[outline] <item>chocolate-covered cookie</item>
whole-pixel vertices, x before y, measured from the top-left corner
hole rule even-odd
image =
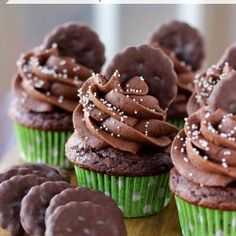
[[[204,42],[202,36],[198,30],[192,27],[186,23],[175,20],[160,26],[157,29],[151,36],[150,41],[151,44],[158,42],[161,47],[166,48],[170,50],[175,53],[178,59],[183,62],[192,67],[193,72],[197,70],[201,67],[205,55]]]
[[[8,180],[4,181],[0,184],[0,227],[10,232],[14,236],[21,236],[25,233],[21,225],[19,213],[20,213],[22,199],[33,186],[39,185],[49,179],[44,177],[39,177],[32,175],[18,176],[14,176]]]
[[[109,197],[100,192],[90,189],[80,187],[82,188],[75,188],[67,189],[62,192],[54,197],[51,201],[49,206],[46,211],[45,220],[46,221],[54,212],[57,208],[66,204],[73,201],[79,202],[83,202],[88,201],[93,203],[97,205],[101,205],[102,206],[110,209],[116,212],[122,216],[122,213],[113,200]]]
[[[226,77],[218,82],[208,99],[208,104],[210,108],[214,111],[218,108],[220,108],[229,113],[235,114],[236,112],[236,92],[235,94],[236,88],[236,71],[232,70]]]
[[[21,223],[25,231],[28,235],[40,236],[44,236],[45,228],[45,222],[44,220],[46,208],[48,207],[51,200],[54,196],[67,188],[71,187],[69,183],[62,181],[49,181],[37,186],[32,187],[25,197],[23,199],[20,213]]]
[[[225,63],[227,63],[235,69],[236,67],[236,43],[231,44],[228,48],[227,48],[217,64],[219,66],[224,66]]]
[[[46,225],[46,231],[45,236],[63,236],[78,235],[82,236],[91,235],[102,236],[107,235],[118,236],[122,236],[126,235],[125,226],[121,215],[114,211],[109,208],[89,202],[71,202],[67,204],[57,208],[53,214],[48,218]]]
[[[64,56],[68,56],[73,58],[79,63],[91,69],[95,72],[99,72],[101,68],[105,61],[105,54],[104,56],[105,49],[103,44],[96,33],[88,27],[78,22],[68,22],[68,23],[61,25],[57,27],[50,33],[45,37],[42,47],[47,49],[51,48],[55,44],[57,44],[59,51],[60,55]]]
[[[176,74],[173,68],[173,64],[170,60],[161,49],[157,49],[147,45],[142,45],[134,47],[129,47],[114,56],[114,57],[107,66],[104,72],[106,78],[110,78],[114,73],[117,69],[120,75],[121,83],[126,82],[130,79],[136,76],[143,77],[148,85],[150,91],[149,94],[155,96],[158,100],[162,109],[166,109],[176,96],[177,90],[176,84],[177,80]]]
[[[36,176],[41,177],[49,178],[52,180],[60,180],[64,181],[68,179],[67,173],[66,171],[58,170],[47,165],[43,164],[24,164],[20,165],[16,165],[10,168],[4,172],[2,173],[0,173],[0,183],[11,178],[11,177],[19,175],[25,175],[32,174]]]

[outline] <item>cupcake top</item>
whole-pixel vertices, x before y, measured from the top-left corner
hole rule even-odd
[[[177,84],[178,88],[178,92],[176,97],[174,101],[170,107],[168,113],[168,118],[183,118],[187,116],[186,107],[187,102],[193,91],[193,81],[194,75],[193,71],[195,71],[199,69],[205,56],[203,39],[199,31],[196,29],[183,22],[177,21],[173,21],[166,24],[162,25],[155,30],[152,34],[150,38],[150,45],[156,48],[161,48],[170,58],[173,61],[176,74],[177,72],[178,80]]]
[[[104,75],[97,74],[86,81],[82,87],[79,94],[81,104],[74,110],[73,121],[75,129],[74,134],[68,142],[66,146],[67,157],[74,163],[89,169],[94,168],[100,172],[104,172],[113,174],[117,174],[117,170],[124,175],[139,175],[143,173],[149,174],[158,173],[170,168],[171,164],[168,157],[168,149],[172,141],[173,136],[177,131],[176,127],[166,122],[166,110],[176,94],[176,75],[173,69],[173,65],[166,55],[159,49],[155,49],[146,45],[142,45],[135,47],[130,47],[117,54],[109,64],[106,69]]]
[[[215,86],[221,79],[225,78],[232,69],[232,67],[228,64],[230,63],[225,62],[222,66],[216,65],[211,66],[207,71],[202,73],[201,75],[197,75],[194,80],[194,91],[188,101],[187,107],[187,111],[189,115],[190,115],[198,110],[202,107],[207,105],[208,103],[208,99],[212,92]]]
[[[67,112],[72,112],[78,103],[77,91],[86,79],[92,75],[93,71],[98,71],[104,62],[104,47],[95,32],[81,24],[72,22],[61,26],[53,30],[53,32],[46,37],[42,46],[22,55],[17,63],[18,68],[18,72],[13,83],[13,87],[16,97],[17,102],[21,104],[27,110],[39,113],[46,112],[54,112],[60,110]]]
[[[151,146],[158,148],[164,148],[171,144],[171,135],[176,131],[175,127],[169,124],[165,120],[166,112],[165,110],[172,99],[171,95],[174,96],[176,87],[175,82],[176,77],[173,71],[172,65],[167,58],[160,50],[151,48],[145,45],[138,47],[131,47],[125,50],[115,57],[112,62],[107,68],[105,74],[109,76],[111,71],[114,71],[111,77],[105,77],[101,75],[97,75],[89,79],[82,88],[80,93],[81,105],[74,111],[74,124],[75,130],[79,133],[86,133],[85,128],[88,132],[87,140],[94,149],[100,149],[109,146],[111,146],[120,150],[130,152],[136,154],[144,145]],[[149,76],[141,75],[143,71],[125,70],[120,63],[124,63],[124,58],[135,59],[135,53],[141,55],[142,52],[152,55],[152,59],[160,62],[160,69],[162,61],[163,70],[159,70],[158,66],[154,71],[143,69],[149,73],[156,73]],[[159,94],[158,83],[167,90],[167,85],[170,86],[169,92]],[[156,77],[157,86],[150,89],[148,82],[153,84]],[[135,64],[135,63],[128,63],[128,65]],[[141,57],[145,57],[144,53]]]
[[[190,116],[186,121],[184,128],[175,139],[172,146],[171,154],[174,166],[180,175],[193,182],[201,186],[220,187],[225,187],[232,186],[236,178],[236,163],[235,159],[236,149],[236,137],[235,133],[236,129],[236,105],[235,107],[236,97],[235,93],[236,85],[236,73],[233,69],[225,78],[219,81],[209,97],[208,107],[203,107],[198,111]]]
[[[200,75],[196,75],[195,79],[194,80],[194,91],[190,98],[189,99],[187,106],[187,110],[188,114],[189,115],[195,112],[202,107],[208,105],[208,99],[213,90],[215,86],[220,80],[225,78],[229,73],[233,69],[236,67],[236,47],[235,43],[234,43],[227,48],[222,56],[216,65],[211,66],[208,70]]]

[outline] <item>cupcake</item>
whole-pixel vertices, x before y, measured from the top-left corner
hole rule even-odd
[[[44,39],[44,43],[39,47],[21,56],[17,63],[18,71],[13,81],[14,100],[9,111],[10,116],[14,123],[18,140],[21,155],[27,162],[38,163],[46,163],[52,165],[68,168],[71,166],[65,157],[64,150],[64,146],[68,138],[73,133],[72,113],[79,101],[76,93],[86,79],[91,76],[93,72],[99,72],[104,62],[104,47],[96,33],[86,26],[73,22],[58,27]]]
[[[227,48],[222,56],[216,65],[213,65],[200,75],[196,75],[194,79],[194,91],[188,101],[187,106],[187,111],[188,115],[190,115],[195,112],[202,107],[206,106],[208,103],[208,99],[216,84],[222,79],[224,79],[231,70],[236,67],[236,44],[234,43]]]
[[[184,128],[177,136],[172,144],[171,155],[174,166],[171,172],[170,181],[170,187],[175,195],[178,210],[181,228],[184,236],[196,236],[200,235],[217,236],[223,235],[228,236],[236,235],[236,203],[236,190],[235,186],[236,174],[236,162],[235,158],[236,150],[236,137],[235,133],[236,127],[236,98],[235,94],[236,86],[236,73],[233,69],[226,77],[218,82],[211,93],[208,100],[208,106],[203,107],[191,115],[186,120]]]
[[[178,78],[177,86],[178,88],[178,92],[176,97],[173,103],[169,106],[167,117],[170,122],[175,125],[179,128],[183,128],[184,123],[184,119],[187,115],[186,106],[187,106],[187,102],[193,91],[193,85],[194,73],[201,68],[202,64],[205,54],[203,38],[199,31],[186,23],[178,21],[172,21],[168,23],[163,25],[162,25],[155,30],[152,34],[149,41],[150,45],[156,48],[160,48],[167,54],[174,64],[174,68]]]
[[[177,131],[176,127],[166,122],[166,110],[176,94],[177,87],[176,82],[177,78],[170,60],[160,49],[156,49],[146,45],[126,48],[115,56],[104,71],[104,75],[100,74],[94,75],[85,82],[80,91],[80,103],[74,112],[73,119],[75,131],[66,144],[66,156],[74,165],[79,185],[99,190],[112,197],[123,212],[125,217],[139,217],[153,214],[159,212],[169,203],[171,195],[168,187],[169,171],[172,166],[169,150],[174,136]]]

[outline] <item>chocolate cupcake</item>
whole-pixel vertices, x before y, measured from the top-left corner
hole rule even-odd
[[[178,78],[177,86],[178,88],[178,92],[176,97],[172,104],[169,107],[167,116],[169,121],[178,127],[183,129],[184,122],[184,118],[187,117],[187,112],[186,110],[187,102],[193,91],[193,85],[194,73],[201,68],[205,55],[204,45],[203,38],[199,31],[186,23],[178,21],[173,21],[162,25],[155,30],[152,34],[149,41],[150,45],[156,48],[160,48],[167,54],[174,64],[174,68]]]
[[[176,127],[166,122],[166,110],[176,94],[176,75],[171,62],[168,58],[160,49],[156,49],[146,45],[130,47],[117,54],[108,65],[103,75],[97,74],[86,81],[80,91],[80,105],[74,110],[73,120],[75,131],[66,144],[66,157],[74,164],[79,184],[91,188],[99,190],[112,197],[123,211],[125,217],[138,217],[158,213],[170,200],[170,193],[168,187],[169,170],[172,166],[169,150],[173,137],[177,131]]]
[[[184,129],[179,132],[172,145],[171,155],[174,166],[173,170],[171,171],[170,186],[176,197],[177,206],[183,235],[187,236],[208,235],[212,236],[217,235],[224,235],[231,236],[236,235],[235,218],[236,220],[236,190],[235,186],[236,176],[236,163],[235,159],[236,149],[236,121],[236,98],[235,94],[236,84],[236,73],[233,69],[226,77],[218,82],[211,93],[208,100],[208,106],[203,107],[191,115],[186,120]]]
[[[96,33],[86,26],[73,22],[58,27],[44,39],[44,43],[39,47],[27,53],[23,54],[17,62],[18,70],[13,82],[13,90],[15,97],[9,111],[10,116],[15,125],[19,146],[22,156],[26,161],[36,163],[46,163],[52,165],[69,168],[70,164],[65,157],[64,150],[64,146],[73,129],[72,118],[72,113],[79,101],[77,95],[77,91],[86,79],[91,76],[93,72],[99,72],[104,62],[104,47]]]
[[[217,64],[212,66],[206,71],[199,75],[196,75],[194,79],[194,91],[188,101],[187,107],[187,111],[188,115],[190,115],[195,112],[202,107],[207,106],[208,104],[208,99],[215,86],[220,80],[225,78],[231,71],[231,70],[236,68],[236,44],[234,43],[228,47],[225,51],[220,59]]]

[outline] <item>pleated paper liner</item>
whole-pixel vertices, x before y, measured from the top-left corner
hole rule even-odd
[[[206,208],[194,205],[187,202],[183,200],[176,196],[175,196],[178,211],[181,228],[183,236],[236,236],[236,211],[223,211],[215,209]]]
[[[182,129],[183,128],[185,123],[184,120],[185,119],[168,119],[167,121],[175,126],[179,129]]]
[[[45,131],[29,128],[23,126],[15,123],[15,127],[18,143],[22,158],[27,162],[34,163],[43,163],[54,166],[69,169],[74,168],[65,156],[65,144],[72,132],[65,132]]]
[[[172,195],[169,189],[168,185],[169,177],[169,173],[164,174],[160,175],[143,177],[135,177],[113,176],[102,174],[92,171],[86,170],[82,168],[75,166],[75,169],[79,185],[93,189],[103,192],[107,195],[112,197],[123,212],[124,217],[141,217],[154,214],[160,212],[163,208],[169,204]]]

